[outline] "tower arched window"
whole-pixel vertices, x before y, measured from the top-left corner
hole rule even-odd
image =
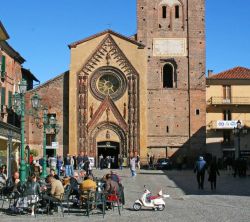
[[[165,18],[163,19],[167,18],[167,6],[162,6],[162,18]]]
[[[170,64],[165,64],[163,67],[163,88],[173,88],[174,84],[174,69],[172,65]]]
[[[179,5],[176,5],[175,8],[175,18],[179,18],[180,16],[180,9]]]

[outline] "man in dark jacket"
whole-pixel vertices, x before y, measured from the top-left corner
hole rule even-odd
[[[9,194],[13,192],[19,192],[20,184],[19,174],[18,172],[14,172],[13,176],[11,176],[11,177],[7,179],[6,183],[6,187],[3,190],[4,194]]]
[[[203,158],[201,155],[195,165],[194,172],[197,173],[197,177],[198,187],[200,189],[204,189],[204,181],[206,166],[206,160],[205,162]]]
[[[71,162],[71,158],[69,154],[67,154],[67,158],[66,156],[64,160],[65,169],[65,173],[66,177],[71,176],[72,176],[71,173],[71,168],[70,170]]]

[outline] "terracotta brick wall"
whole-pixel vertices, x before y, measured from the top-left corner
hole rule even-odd
[[[147,49],[148,63],[148,71],[147,71],[148,85],[148,147],[166,146],[171,147],[185,147],[190,148],[196,152],[200,147],[205,148],[205,117],[206,113],[205,108],[205,24],[204,18],[205,10],[205,5],[204,0],[183,1],[183,14],[180,10],[180,18],[162,22],[158,13],[162,12],[157,10],[161,0],[138,0],[137,5],[138,41],[146,45]],[[189,56],[175,57],[165,57],[153,56],[153,38],[186,38],[188,43]],[[168,59],[174,60],[177,66],[177,87],[170,89],[163,89],[162,84],[162,68]],[[196,109],[199,109],[200,114],[196,116]],[[166,129],[168,125],[169,133]],[[188,93],[190,88],[190,97]]]
[[[59,143],[59,149],[57,150],[57,154],[62,155],[68,152],[68,121],[69,116],[68,111],[68,72],[65,73],[43,84],[35,89],[28,92],[26,96],[26,111],[31,110],[31,106],[30,99],[35,93],[39,94],[42,99],[41,104],[48,107],[48,114],[56,114],[57,123],[60,125],[60,130],[57,136],[57,140]],[[43,154],[42,150],[43,138],[43,129],[39,129],[34,122],[34,118],[30,115],[26,117],[26,122],[25,124],[26,128],[25,136],[27,145],[28,143],[32,149],[38,149],[41,157]],[[42,113],[41,111],[39,116],[42,117]]]

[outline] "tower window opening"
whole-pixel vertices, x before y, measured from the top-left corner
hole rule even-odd
[[[177,6],[179,5],[175,6],[175,18],[179,18],[179,6]]]
[[[173,88],[173,83],[174,71],[173,66],[169,64],[165,64],[163,68],[163,88]]]
[[[167,18],[167,7],[166,6],[162,6],[162,18]]]

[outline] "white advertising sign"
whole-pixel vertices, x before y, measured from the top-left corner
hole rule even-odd
[[[94,167],[95,161],[94,157],[88,157],[90,164],[91,167]]]
[[[220,120],[218,121],[217,122],[217,128],[225,128],[232,129],[237,127],[237,121],[239,120],[224,121]],[[242,124],[242,121],[241,122]]]
[[[57,142],[52,142],[52,149],[58,149],[59,145],[59,143]]]

